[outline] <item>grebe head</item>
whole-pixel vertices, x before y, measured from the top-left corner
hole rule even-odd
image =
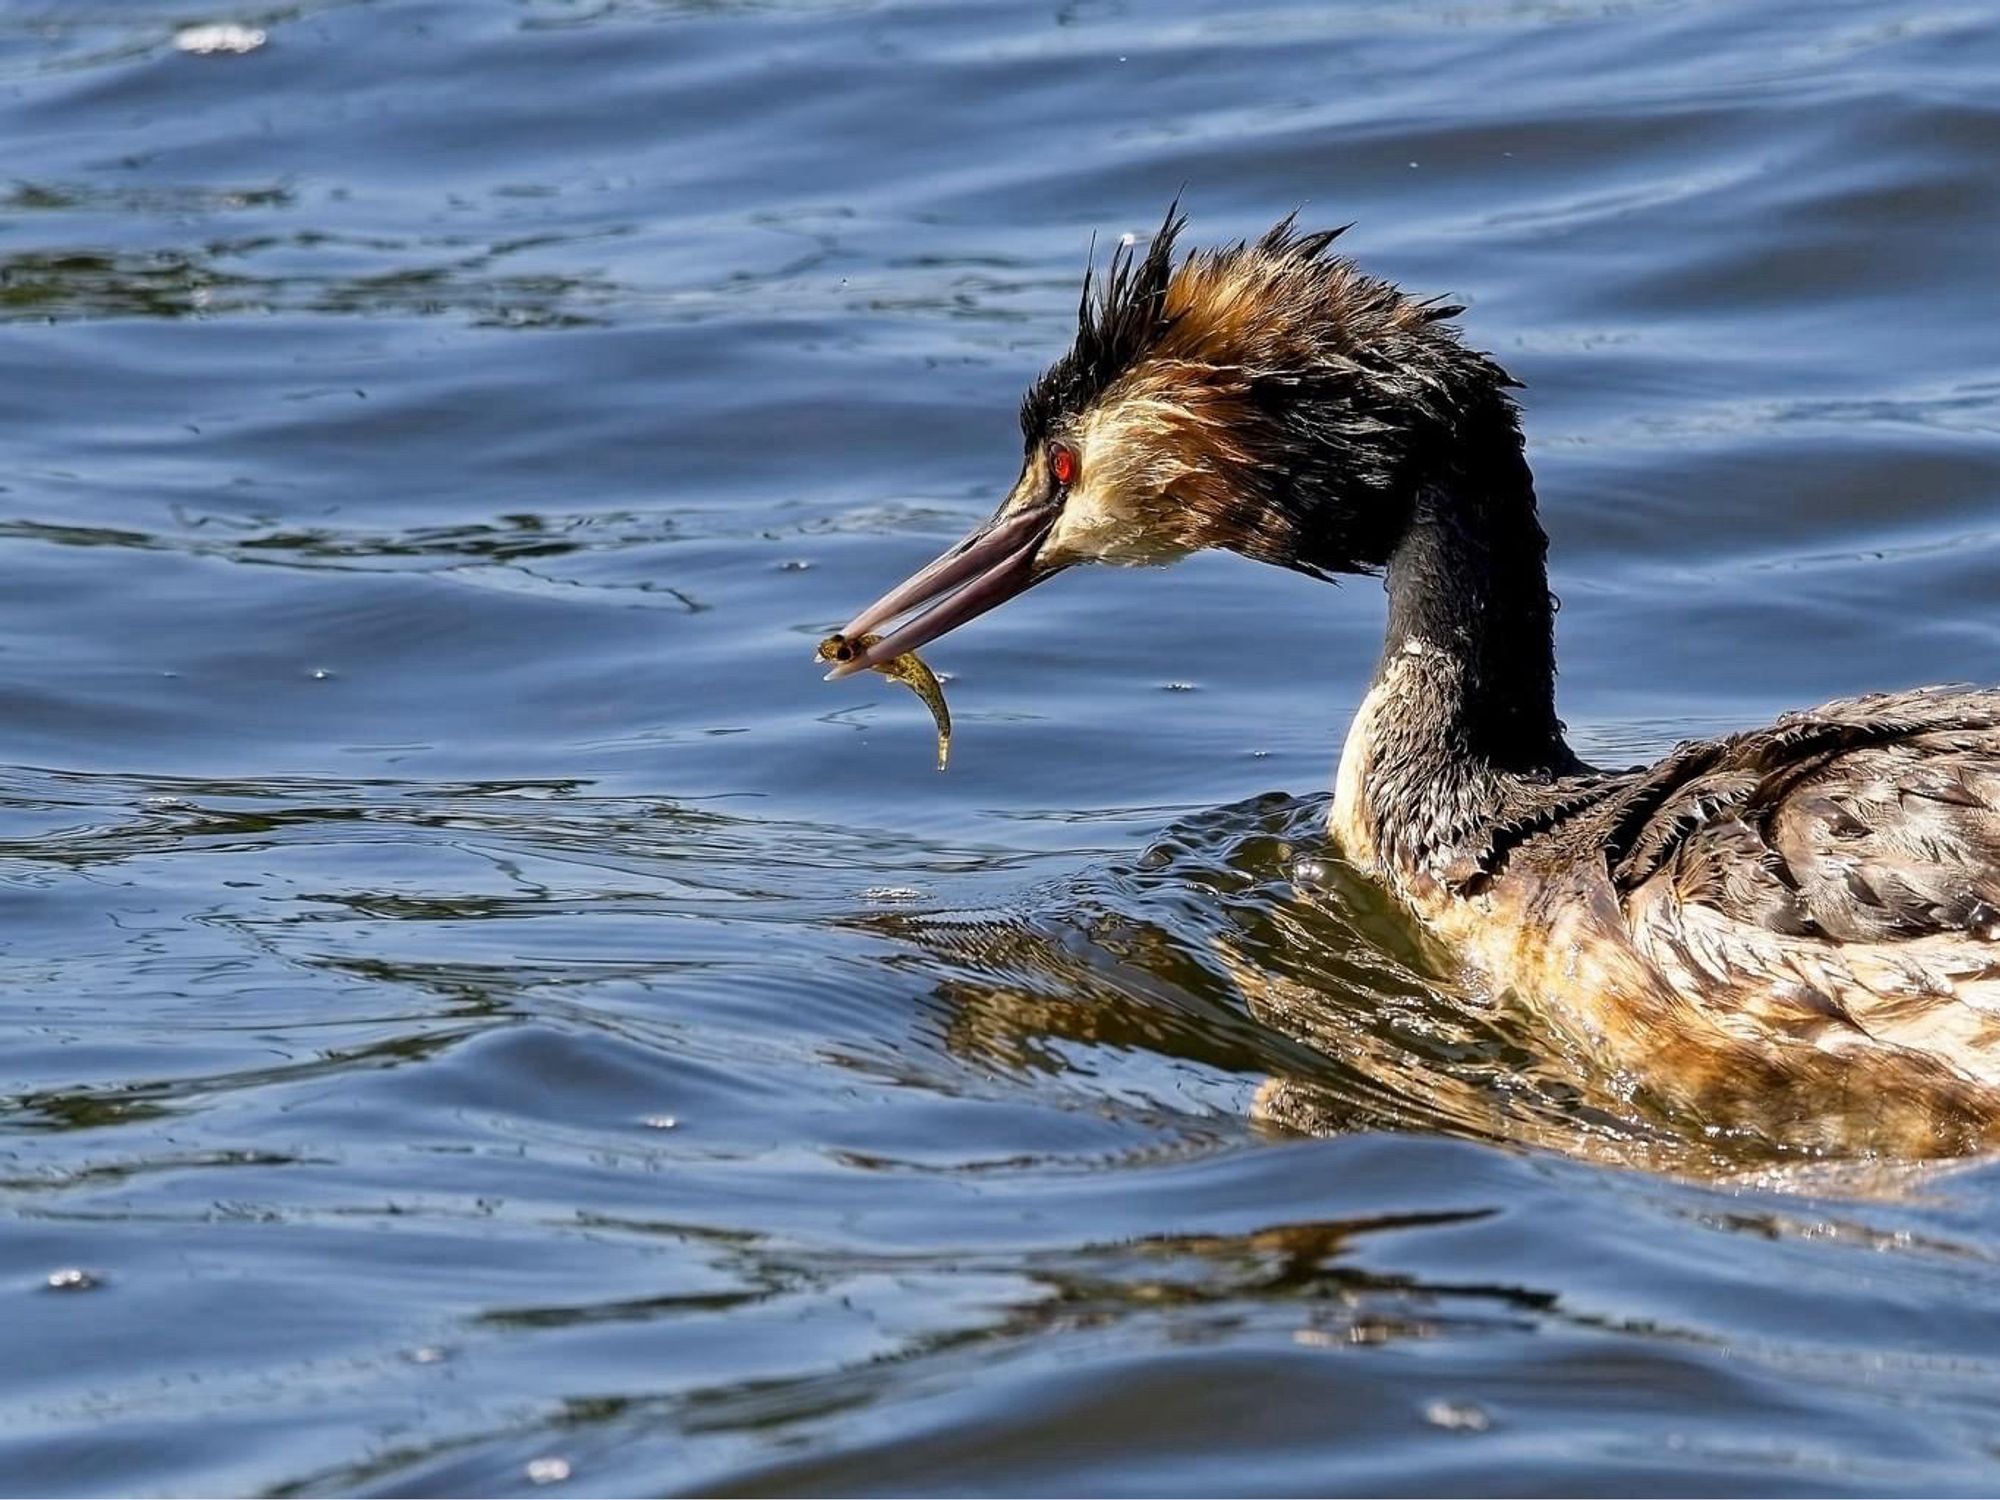
[[[827,675],[839,678],[919,647],[1075,563],[1160,564],[1211,546],[1316,575],[1372,571],[1386,563],[1429,476],[1462,460],[1459,429],[1474,408],[1514,430],[1504,371],[1462,345],[1443,321],[1463,309],[1412,298],[1327,251],[1340,231],[1300,232],[1288,216],[1257,241],[1174,258],[1184,217],[1172,208],[1143,255],[1121,244],[1102,278],[1086,273],[1075,344],[1032,385],[1020,409],[1025,445],[1022,473],[990,521],[851,620],[843,635],[866,635],[923,604],[931,607]]]

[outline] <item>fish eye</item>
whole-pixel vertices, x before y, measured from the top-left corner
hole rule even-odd
[[[1079,471],[1080,462],[1076,451],[1067,444],[1057,442],[1049,444],[1048,461],[1050,472],[1058,484],[1066,487],[1073,483]]]

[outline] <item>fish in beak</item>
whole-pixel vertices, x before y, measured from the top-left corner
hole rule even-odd
[[[825,680],[838,680],[881,665],[923,647],[949,631],[1013,598],[1061,569],[1040,563],[1038,554],[1061,510],[1058,503],[1046,500],[1000,513],[853,618],[838,634],[851,640],[876,633],[886,624],[928,604],[927,609],[833,667]]]

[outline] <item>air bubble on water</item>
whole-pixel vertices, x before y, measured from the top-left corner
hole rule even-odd
[[[806,560],[796,559],[789,559],[780,564],[780,571],[796,573],[810,570],[812,563]]]
[[[323,668],[314,668],[310,674],[311,678],[316,681],[324,681],[331,680],[335,675],[331,670]]]
[[[1317,887],[1326,885],[1330,875],[1330,865],[1324,860],[1312,856],[1295,860],[1291,867],[1291,879],[1295,885],[1303,887]]]
[[[647,1116],[642,1123],[646,1128],[664,1131],[672,1130],[678,1128],[680,1122],[676,1116],[664,1114]]]
[[[563,1482],[570,1478],[572,1471],[570,1463],[564,1458],[552,1456],[531,1460],[525,1467],[525,1474],[530,1482],[539,1485]]]
[[[1197,691],[1196,685],[1192,683],[1183,681],[1171,681],[1163,685],[1164,689],[1170,692],[1185,693]]]
[[[1427,1403],[1423,1409],[1424,1419],[1432,1425],[1449,1431],[1482,1432],[1491,1428],[1491,1416],[1481,1407],[1471,1402],[1455,1402],[1439,1399]]]
[[[445,1362],[449,1356],[448,1351],[440,1346],[426,1345],[411,1349],[406,1356],[410,1362],[417,1364],[436,1364]]]
[[[50,1272],[45,1280],[48,1290],[64,1292],[79,1292],[93,1290],[101,1286],[101,1279],[89,1272],[77,1267],[69,1267]]]
[[[923,899],[923,892],[919,888],[904,886],[871,886],[860,892],[861,899],[868,901],[886,903],[903,903],[917,901]]]

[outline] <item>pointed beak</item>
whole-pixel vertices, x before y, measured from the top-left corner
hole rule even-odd
[[[828,681],[841,679],[917,649],[1021,593],[1060,569],[1039,566],[1036,554],[1056,521],[1059,508],[1053,504],[1041,504],[993,518],[852,619],[840,633],[851,638],[874,632],[887,623],[927,604],[931,607],[825,674]]]

